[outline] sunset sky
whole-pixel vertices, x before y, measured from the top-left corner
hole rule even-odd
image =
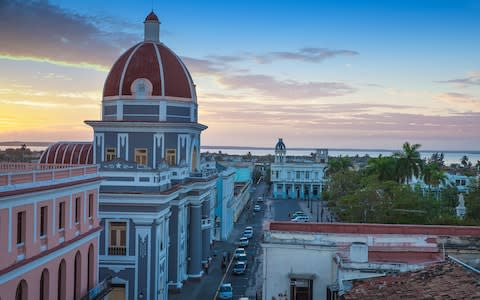
[[[153,9],[161,20],[160,39],[183,59],[192,74],[197,87],[200,123],[210,126],[202,135],[202,145],[274,146],[278,137],[283,137],[288,147],[355,148],[379,148],[398,149],[404,141],[422,144],[422,148],[436,150],[480,150],[480,1],[443,0],[421,1],[308,1],[256,0],[162,1],[153,1]],[[20,1],[0,0],[0,141],[18,140],[29,141],[87,141],[92,139],[92,130],[82,121],[99,119],[102,88],[110,67],[122,52],[143,38],[143,20],[152,8],[152,0],[111,1],[85,0]]]

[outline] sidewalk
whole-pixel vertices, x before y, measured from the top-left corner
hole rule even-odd
[[[335,222],[335,218],[331,213],[327,207],[325,205],[324,201],[314,200],[311,203],[312,207],[310,208],[307,201],[299,201],[299,204],[303,211],[309,216],[310,220],[310,222]]]

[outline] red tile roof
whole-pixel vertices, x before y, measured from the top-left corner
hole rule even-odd
[[[480,236],[480,226],[453,226],[431,225],[410,225],[392,224],[338,223],[303,223],[281,222],[270,222],[267,226],[267,230],[292,232],[331,233],[360,234],[385,234],[426,235],[451,236]]]
[[[345,300],[368,299],[389,299],[393,300],[400,299],[480,299],[480,275],[468,270],[461,266],[451,261],[444,262],[431,265],[420,271],[403,273],[375,278],[367,280],[354,280],[352,289],[343,295]]]

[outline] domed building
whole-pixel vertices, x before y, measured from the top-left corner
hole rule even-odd
[[[185,280],[203,276],[202,265],[208,260],[212,238],[212,222],[214,210],[216,175],[213,170],[207,170],[200,164],[200,135],[208,127],[198,123],[198,108],[195,85],[187,68],[178,55],[160,41],[160,21],[152,11],[144,21],[144,40],[125,51],[114,63],[104,83],[102,106],[102,119],[98,121],[84,121],[94,129],[92,156],[93,163],[98,164],[104,180],[100,188],[99,212],[104,230],[101,235],[99,273],[100,279],[111,276],[114,289],[108,299],[167,299],[168,291],[180,289]]]
[[[273,187],[273,194],[274,198],[281,199],[319,200],[324,187],[326,183],[325,172],[328,162],[328,149],[317,149],[313,159],[302,159],[291,157],[288,161],[286,155],[287,149],[283,139],[280,137],[275,147],[275,159],[273,164],[271,164],[271,180]],[[308,206],[312,206],[309,202]]]

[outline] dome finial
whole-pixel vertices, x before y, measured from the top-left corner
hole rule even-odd
[[[150,41],[159,42],[159,34],[160,22],[157,16],[154,12],[153,9],[148,15],[145,20],[144,23],[144,40],[146,41]]]

